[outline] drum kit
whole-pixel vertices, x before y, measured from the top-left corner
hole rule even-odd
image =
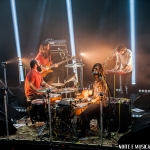
[[[83,98],[82,93],[79,93],[79,92],[78,88],[70,87],[66,88],[64,83],[57,82],[59,83],[52,83],[51,86],[53,86],[55,90],[45,89],[40,90],[41,93],[45,93],[47,98],[43,99],[36,99],[31,102],[32,107],[31,112],[31,119],[32,123],[41,121],[45,123],[44,124],[41,128],[38,134],[38,137],[40,137],[45,127],[46,128],[49,124],[49,131],[50,139],[51,139],[54,132],[58,135],[64,135],[64,136],[68,133],[72,136],[72,132],[77,134],[75,126],[74,116],[80,116],[83,111],[87,108],[90,103],[88,99],[86,103],[84,99],[84,104],[82,100]],[[74,65],[68,65],[68,67],[74,67]],[[77,63],[76,67],[82,66],[78,64]]]

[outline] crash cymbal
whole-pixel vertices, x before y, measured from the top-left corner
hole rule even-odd
[[[86,65],[81,63],[76,63],[74,64],[69,64],[65,65],[65,67],[72,68],[80,67]]]
[[[62,83],[53,83],[50,85],[55,86],[64,86],[66,84]]]

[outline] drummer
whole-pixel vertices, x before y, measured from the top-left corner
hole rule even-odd
[[[94,119],[92,118],[95,117],[99,116],[100,112],[100,103],[102,104],[103,108],[103,113],[106,112],[107,112],[108,107],[108,97],[107,99],[108,93],[108,88],[105,79],[105,77],[102,65],[99,63],[95,63],[92,69],[92,73],[94,77],[95,81],[93,85],[93,98],[92,98],[90,106],[83,111],[81,115],[82,124],[81,131],[81,135],[79,136],[83,137],[79,140],[85,140],[87,139],[86,134],[86,130],[89,130],[90,128],[90,119]],[[86,93],[82,93],[84,97],[88,98],[88,94]],[[99,117],[98,118],[99,120]]]
[[[37,60],[31,60],[30,64],[31,70],[27,73],[25,81],[25,94],[26,98],[32,101],[32,100],[39,99],[45,99],[45,93],[46,93],[48,88],[50,89],[54,88],[53,87],[46,83],[43,79],[43,78],[40,73],[41,69],[39,64]]]

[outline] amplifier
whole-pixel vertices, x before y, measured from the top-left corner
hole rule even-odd
[[[131,112],[131,108],[130,103],[112,103],[110,104],[111,106],[111,110],[112,108],[110,119],[111,117],[109,124],[109,128],[110,132],[116,132],[123,133],[128,131],[130,126],[131,126],[131,119],[132,117]]]
[[[111,104],[118,103],[131,103],[131,100],[126,98],[118,98],[110,97],[110,102]]]
[[[60,40],[46,39],[49,41],[51,49],[51,53],[68,53],[67,48],[66,40]]]

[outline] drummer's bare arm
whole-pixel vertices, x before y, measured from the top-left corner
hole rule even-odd
[[[41,83],[42,88],[43,87],[50,88],[52,87],[43,80]]]

